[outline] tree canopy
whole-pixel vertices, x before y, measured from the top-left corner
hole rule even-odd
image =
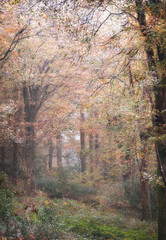
[[[160,0],[104,0],[94,1],[70,0],[60,1],[45,0],[31,1],[8,0],[0,2],[0,41],[1,45],[0,54],[0,79],[1,83],[0,100],[0,168],[3,176],[7,174],[13,190],[21,191],[26,195],[36,195],[40,188],[52,196],[79,199],[79,190],[78,195],[74,191],[75,184],[80,184],[80,198],[84,198],[81,189],[86,186],[90,192],[96,191],[97,195],[94,201],[108,205],[128,204],[135,209],[140,210],[141,220],[148,221],[158,214],[158,240],[166,240],[166,144],[165,140],[166,118],[166,15],[166,0]],[[56,191],[51,190],[51,181],[54,181]],[[152,204],[154,197],[158,202]],[[45,182],[48,177],[50,185]],[[138,193],[139,197],[134,200]]]

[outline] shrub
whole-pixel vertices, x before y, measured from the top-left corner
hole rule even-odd
[[[56,178],[54,177],[38,178],[36,181],[37,188],[44,191],[45,192],[51,197],[61,198],[66,197],[64,198],[78,199],[85,195],[92,195],[96,193],[96,189],[95,188],[91,186],[87,186],[84,184],[78,183],[71,180],[66,172],[61,170],[61,173],[60,170],[56,176]]]
[[[70,195],[69,197],[73,199],[76,199],[86,195],[92,195],[96,194],[96,189],[94,187],[90,186],[88,186],[81,184],[73,182],[74,183],[70,183]]]
[[[42,190],[52,197],[62,197],[62,192],[57,191],[59,190],[59,188],[58,183],[51,177],[47,177],[43,178],[37,178],[36,181],[36,185],[38,189]]]
[[[8,189],[0,189],[0,232],[4,235],[8,236],[10,235],[12,230],[13,230],[10,224],[12,223],[14,218],[13,205],[13,193]]]
[[[59,225],[58,220],[59,220],[57,214],[56,210],[54,207],[50,206],[44,206],[43,208],[39,209],[38,216],[38,221],[37,221],[33,224],[35,227],[34,233],[35,239],[61,239],[61,237],[63,234],[63,232]]]

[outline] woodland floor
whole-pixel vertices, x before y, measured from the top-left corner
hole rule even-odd
[[[6,237],[1,239],[25,239],[29,240],[32,239],[51,240],[55,239],[62,240],[74,240],[78,239],[83,240],[92,239],[101,240],[153,240],[157,239],[157,230],[155,222],[141,222],[138,218],[134,216],[132,212],[128,214],[120,212],[118,209],[110,209],[104,212],[99,206],[95,208],[93,207],[77,201],[66,199],[50,199],[41,193],[38,197],[18,197],[14,199],[14,209],[13,213],[8,213],[10,214],[7,225],[0,226],[1,234]],[[6,234],[2,234],[6,227],[8,228]]]

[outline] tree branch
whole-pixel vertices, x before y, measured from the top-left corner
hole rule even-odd
[[[26,25],[18,32],[16,34],[12,41],[12,42],[9,47],[7,51],[3,54],[0,55],[1,57],[0,56],[0,61],[2,61],[6,59],[10,52],[12,52],[15,48],[20,40],[24,39],[22,38],[20,38],[20,37],[27,28],[28,28],[29,24]]]

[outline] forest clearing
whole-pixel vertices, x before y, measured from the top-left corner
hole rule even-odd
[[[45,240],[85,240],[89,239],[100,240],[166,240],[166,0],[1,0],[0,5],[0,169],[0,240],[28,240],[32,239]]]

